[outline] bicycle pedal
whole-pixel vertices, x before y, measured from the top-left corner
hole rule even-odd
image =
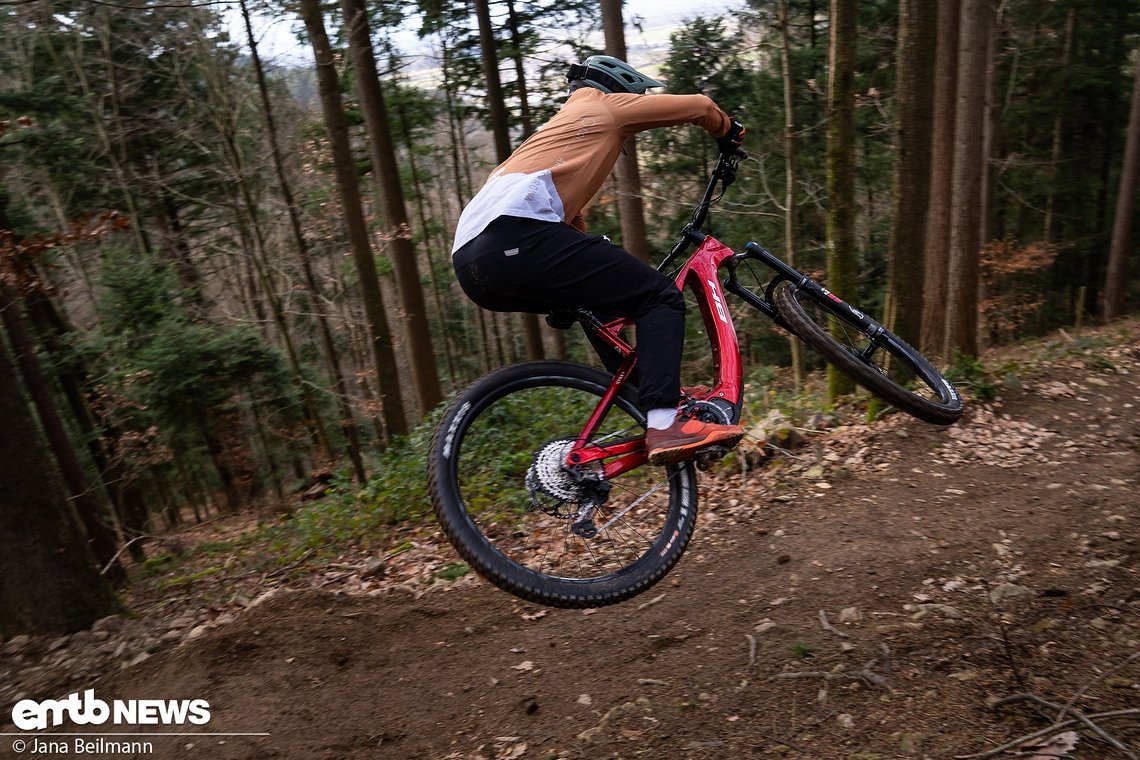
[[[698,469],[705,472],[712,464],[724,458],[731,449],[723,446],[711,446],[697,453],[695,457],[695,463]]]

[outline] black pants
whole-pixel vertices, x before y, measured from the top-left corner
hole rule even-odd
[[[640,403],[643,410],[674,407],[680,399],[680,366],[684,335],[685,300],[673,281],[601,236],[587,235],[561,223],[506,216],[494,220],[480,235],[463,246],[452,258],[460,286],[474,303],[491,311],[546,313],[559,308],[585,308],[608,317],[626,317],[636,322]],[[598,352],[608,367],[615,369],[613,350]]]

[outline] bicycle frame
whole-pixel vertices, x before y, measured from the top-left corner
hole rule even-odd
[[[719,267],[739,254],[707,235],[696,251],[679,270],[675,279],[678,289],[689,287],[695,294],[706,328],[718,381],[707,398],[720,398],[740,410],[742,388],[742,368],[736,334],[718,275]],[[587,316],[586,326],[619,352],[625,359],[567,457],[567,465],[579,465],[609,459],[602,467],[606,478],[614,477],[644,464],[647,458],[643,437],[629,439],[606,445],[588,445],[617,396],[624,387],[636,365],[636,352],[619,334],[629,320],[619,319],[604,325],[597,322],[590,323]]]
[[[689,247],[696,243],[697,249],[676,272],[675,281],[679,290],[690,289],[695,296],[706,328],[717,382],[706,398],[721,400],[732,406],[735,418],[739,418],[742,401],[742,366],[736,332],[726,304],[725,288],[778,321],[778,316],[769,298],[759,296],[741,285],[736,278],[736,266],[745,259],[758,259],[778,272],[769,287],[785,277],[804,278],[761,247],[750,243],[740,254],[697,229],[705,221],[714,191],[720,182],[731,183],[736,167],[723,159],[715,169],[692,223],[685,227],[681,238],[658,268],[662,272]],[[595,445],[586,443],[593,437],[635,368],[637,359],[634,350],[619,334],[629,321],[623,318],[604,325],[588,312],[580,310],[575,314],[585,328],[593,331],[623,357],[623,362],[567,456],[567,465],[574,466],[603,461],[603,475],[608,479],[643,465],[647,460],[644,438],[640,436],[609,444]],[[727,264],[731,274],[721,283],[719,269]]]
[[[647,444],[658,436],[634,396],[635,372],[640,373],[642,390],[666,391],[660,406],[670,406],[674,392],[683,418],[715,424],[740,422],[744,397],[743,368],[734,320],[749,314],[742,309],[729,311],[726,298],[734,295],[765,315],[829,364],[890,405],[921,420],[945,426],[959,420],[963,412],[962,400],[939,370],[903,340],[753,242],[736,251],[701,231],[718,186],[731,184],[739,162],[731,155],[720,160],[691,222],[652,276],[679,309],[677,294],[698,306],[706,333],[694,342],[699,351],[708,340],[710,362],[701,355],[711,390],[662,387],[653,376],[647,341],[640,344],[642,362],[622,332],[634,319],[606,320],[585,309],[556,309],[546,317],[551,326],[565,330],[580,322],[610,373],[568,361],[535,361],[494,370],[454,398],[437,423],[428,456],[427,479],[433,509],[446,536],[472,568],[502,589],[525,600],[557,607],[595,607],[628,599],[660,580],[677,563],[693,534],[699,487],[696,474],[727,454],[731,445],[685,445],[662,445],[662,463],[649,464]],[[700,430],[711,440],[738,442],[741,429]],[[664,367],[670,383],[679,382],[673,367]],[[671,462],[677,449],[692,456]],[[605,297],[595,299],[610,314]],[[663,357],[679,346],[663,346]],[[755,320],[740,322],[747,330]]]
[[[663,272],[693,244],[698,248],[682,265],[674,277],[679,290],[689,288],[695,296],[705,325],[716,375],[715,385],[704,399],[718,399],[731,405],[734,421],[739,419],[742,403],[742,366],[736,332],[726,304],[725,293],[731,293],[762,312],[784,329],[789,329],[773,303],[772,291],[780,282],[789,281],[826,298],[831,311],[843,310],[870,328],[872,336],[883,330],[881,326],[755,242],[750,242],[738,253],[701,231],[718,185],[733,183],[739,158],[722,158],[715,169],[691,223],[685,227],[680,238],[658,269]],[[580,310],[574,314],[581,323],[620,353],[624,361],[567,456],[567,465],[573,466],[602,461],[604,476],[608,479],[638,467],[648,461],[643,437],[629,438],[610,444],[596,445],[586,443],[593,437],[636,366],[636,355],[633,348],[619,335],[629,320],[619,319],[604,325],[588,311]],[[739,282],[735,271],[743,262],[755,260],[775,272],[761,296]],[[723,266],[728,272],[722,281],[718,275]],[[874,342],[867,350],[874,351]]]

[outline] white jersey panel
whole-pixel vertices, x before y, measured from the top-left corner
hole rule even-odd
[[[564,208],[554,183],[550,169],[531,174],[521,173],[493,174],[487,182],[462,212],[457,226],[452,253],[477,236],[493,221],[500,216],[513,216],[555,222],[564,222]]]

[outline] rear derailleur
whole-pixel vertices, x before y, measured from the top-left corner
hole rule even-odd
[[[568,473],[576,483],[582,496],[576,522],[571,525],[571,532],[580,537],[590,539],[597,536],[598,530],[592,518],[594,512],[597,507],[603,505],[608,499],[612,486],[600,473],[592,470],[580,470],[576,468],[569,468]]]

